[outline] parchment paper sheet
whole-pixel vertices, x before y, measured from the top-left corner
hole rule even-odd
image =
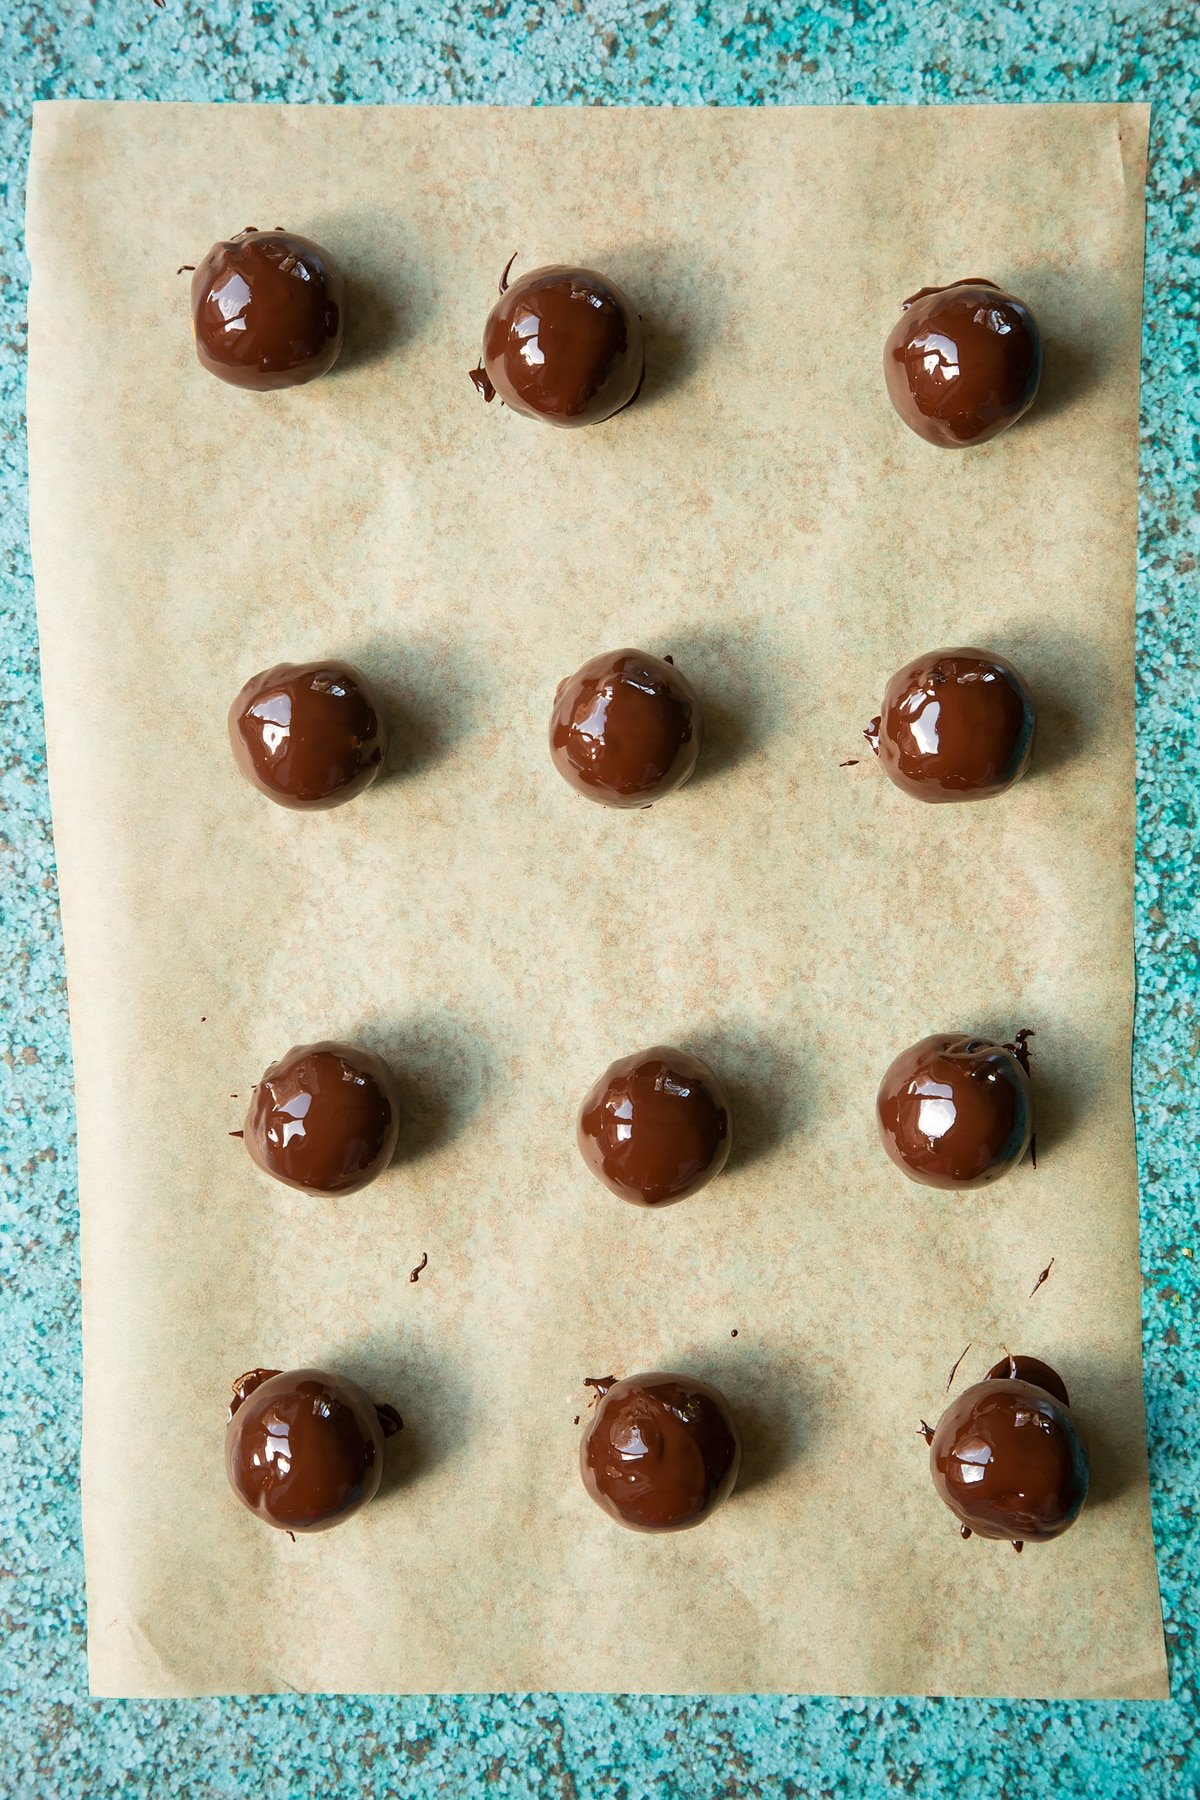
[[[472,111],[58,104],[38,108],[30,198],[33,535],[78,1082],[86,1361],[84,1500],[93,1690],[134,1696],[265,1690],[760,1690],[1155,1696],[1165,1692],[1140,1389],[1137,1207],[1130,1109],[1132,706],[1138,363],[1146,109],[1110,107],[708,111]],[[978,1378],[1007,1345],[1060,1366],[1093,1447],[1094,1494],[1076,1530],[1046,1548],[965,1543],[930,1487],[917,1421],[938,1416],[949,1366],[971,1339],[959,1382]],[[383,1496],[345,1529],[294,1544],[240,1511],[226,1489],[221,1452],[229,1381],[250,1365],[342,1369],[404,1413]],[[522,267],[575,258],[611,272],[645,309],[650,368],[639,404],[603,428],[563,434],[481,405],[467,379],[501,267],[514,249]],[[725,1388],[747,1428],[746,1474],[734,1501],[699,1530],[660,1542],[619,1530],[587,1500],[575,1470],[584,1375],[691,1369]],[[1035,306],[1049,341],[1045,394],[1026,426],[964,455],[931,450],[901,427],[884,397],[879,350],[905,293],[976,272],[1010,285]],[[966,1199],[909,1185],[876,1144],[872,1097],[891,1056],[931,1029],[1035,1030],[1040,1164]],[[927,809],[888,788],[858,737],[894,667],[921,649],[966,641],[1013,655],[1042,704],[1036,774],[998,803]],[[350,273],[350,346],[333,378],[265,398],[219,385],[193,359],[183,264],[243,224],[309,231]],[[368,1192],[339,1203],[293,1195],[259,1177],[235,1139],[250,1084],[291,1043],[359,1037],[392,1057],[410,1097],[401,1161]],[[234,773],[223,717],[241,681],[274,660],[344,654],[380,680],[398,724],[388,780],[341,812],[301,819],[266,804]],[[550,768],[544,734],[555,682],[595,652],[629,643],[674,656],[702,693],[711,732],[698,780],[663,806],[621,817],[577,799]],[[575,1104],[609,1059],[661,1040],[709,1055],[734,1089],[737,1145],[728,1172],[699,1197],[656,1214],[623,1205],[589,1178],[572,1142]]]

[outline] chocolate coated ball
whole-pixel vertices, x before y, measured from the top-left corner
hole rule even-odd
[[[932,1034],[901,1053],[886,1072],[877,1095],[877,1120],[881,1141],[890,1158],[912,1180],[941,1189],[966,1189],[989,1185],[1019,1163],[1028,1148],[1032,1131],[1032,1103],[1029,1077],[1017,1049],[964,1034]]]
[[[1037,393],[1042,367],[1042,343],[1036,319],[1028,307],[987,280],[972,278],[942,287],[923,288],[904,303],[904,309],[884,348],[884,372],[889,395],[903,422],[926,441],[942,447],[962,447],[987,441],[1007,429],[1029,409]]]
[[[1030,692],[1014,666],[996,653],[967,648],[938,650],[913,659],[890,678],[880,714],[866,729],[866,736],[890,780],[905,793],[927,802],[975,801],[997,795],[1015,783],[1028,767],[1035,731],[1035,710]]]
[[[572,787],[589,799],[618,809],[644,808],[683,785],[694,771],[701,746],[701,715],[695,692],[673,663],[631,648],[595,657],[558,686],[550,722],[549,741],[553,764]]]
[[[577,1142],[588,1168],[615,1194],[634,1203],[655,1206],[693,1195],[722,1171],[732,1145],[732,1118],[729,1098],[720,1078],[699,1058],[670,1047],[659,1046],[614,1062],[586,1095],[577,1118]]]
[[[581,1473],[587,1493],[610,1515],[628,1528],[650,1532],[677,1531],[699,1524],[733,1491],[741,1461],[741,1440],[728,1403],[714,1387],[691,1376],[655,1372],[614,1382],[603,1391],[579,1448]]]
[[[270,1176],[293,1188],[316,1193],[347,1194],[366,1186],[388,1166],[396,1147],[401,1113],[396,1078],[380,1057],[358,1045],[325,1041],[295,1048],[265,1071],[251,1099],[244,1125],[244,1143],[253,1160]]]
[[[287,1372],[256,1368],[235,1381],[226,1435],[226,1468],[230,1485],[241,1502],[268,1525],[294,1533],[324,1531],[342,1522],[373,1498],[382,1478],[385,1438],[402,1428],[399,1417],[391,1406],[375,1406],[361,1388],[350,1380],[310,1368]]]
[[[507,286],[507,269],[501,283],[501,295],[486,319],[481,368],[471,376],[487,401],[495,395],[516,412],[559,426],[574,427],[605,420],[628,405],[639,391],[644,373],[643,333],[638,313],[617,285],[595,271],[556,265],[536,269]]]
[[[295,810],[324,810],[351,800],[373,782],[382,769],[388,742],[388,726],[375,692],[368,679],[346,662],[328,660],[314,663],[279,664],[251,678],[234,699],[228,717],[229,736],[238,768],[257,789],[279,805]]]
[[[969,1534],[1021,1544],[1052,1540],[1075,1521],[1088,1494],[1089,1460],[1064,1397],[1066,1389],[1051,1370],[1055,1387],[1039,1386],[1028,1380],[991,1376],[961,1393],[941,1416],[930,1444],[930,1468],[936,1491]]]
[[[288,231],[247,228],[232,239],[215,243],[196,270],[190,287],[196,351],[202,365],[222,380],[243,388],[264,391],[304,384],[329,371],[339,355],[344,338],[345,298],[342,276],[330,255],[310,240]]]

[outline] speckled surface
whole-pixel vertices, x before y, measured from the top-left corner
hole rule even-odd
[[[1200,1121],[1194,1069],[1200,1052],[1200,870],[1196,869],[1200,747],[1200,595],[1197,590],[1200,417],[1200,30],[1192,0],[1029,0],[1011,5],[833,0],[812,7],[515,0],[460,5],[307,0],[8,0],[0,13],[0,544],[4,584],[0,610],[0,1362],[0,1791],[17,1795],[331,1795],[391,1792],[561,1796],[872,1795],[896,1789],[920,1795],[1200,1795],[1200,1726],[1196,1706],[1200,1472],[1195,1369],[1200,1291],[1193,1255]],[[691,1701],[542,1696],[413,1700],[288,1698],[160,1704],[93,1702],[87,1697],[76,1456],[80,1403],[77,1229],[71,1075],[26,531],[23,395],[26,267],[19,247],[31,101],[73,95],[112,98],[724,104],[1152,99],[1154,103],[1143,374],[1138,680],[1139,733],[1138,1026],[1134,1076],[1141,1159],[1146,1378],[1154,1510],[1174,1699],[1153,1705],[754,1699]]]

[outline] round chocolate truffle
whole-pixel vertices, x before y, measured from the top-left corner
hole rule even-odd
[[[637,395],[644,375],[644,350],[641,318],[616,283],[591,270],[555,265],[537,269],[507,285],[508,268],[501,280],[500,295],[486,321],[481,368],[471,376],[486,401],[496,395],[514,411],[558,426],[575,427],[603,421],[627,406]]]
[[[401,1419],[391,1406],[376,1406],[355,1382],[311,1368],[285,1372],[256,1368],[235,1381],[226,1435],[226,1467],[230,1485],[241,1502],[267,1524],[292,1533],[324,1531],[342,1522],[375,1496],[383,1474],[384,1438],[401,1429]]]
[[[400,1108],[396,1079],[381,1058],[359,1045],[325,1041],[295,1048],[265,1071],[253,1094],[244,1123],[244,1143],[252,1158],[267,1173],[290,1187],[313,1193],[346,1194],[363,1188],[386,1168],[394,1153],[399,1130]]]
[[[877,1120],[881,1141],[890,1158],[912,1180],[938,1189],[965,1189],[986,1186],[1017,1166],[1028,1149],[1032,1131],[1032,1098],[1023,1045],[1009,1047],[965,1034],[934,1034],[901,1052],[884,1075],[877,1097]]]
[[[881,713],[864,731],[890,781],[909,795],[927,802],[978,801],[1003,792],[1020,778],[1029,764],[1035,729],[1035,709],[1029,690],[1013,665],[995,653],[970,648],[943,649],[917,657],[894,674],[886,688]]]
[[[993,1375],[960,1393],[941,1416],[930,1443],[930,1467],[935,1489],[963,1526],[963,1534],[1011,1541],[1017,1546],[1056,1538],[1075,1521],[1088,1494],[1089,1460],[1069,1410],[1062,1381],[1049,1370],[1053,1386]]]
[[[580,1445],[580,1465],[584,1486],[596,1503],[623,1525],[642,1532],[677,1531],[699,1524],[732,1492],[742,1456],[740,1436],[727,1401],[713,1386],[690,1376],[657,1372],[597,1385],[599,1400]]]
[[[328,660],[314,663],[279,664],[251,678],[235,698],[228,716],[229,736],[238,768],[256,788],[280,805],[295,810],[322,810],[337,806],[361,793],[380,774],[387,748],[388,726],[373,688],[365,676],[344,661]]]
[[[231,239],[214,244],[195,271],[190,287],[196,352],[203,366],[222,380],[244,388],[265,391],[304,384],[329,371],[342,349],[346,300],[342,276],[328,252],[302,236],[281,230],[261,231],[250,226]]]
[[[884,369],[888,392],[902,421],[925,440],[940,447],[960,447],[985,442],[1007,429],[1029,409],[1037,393],[1042,367],[1042,343],[1036,319],[1027,306],[986,279],[972,278],[941,287],[925,287],[903,303],[904,309],[885,346]]]
[[[557,688],[548,738],[554,765],[572,787],[591,800],[620,809],[644,808],[683,785],[695,769],[701,746],[701,714],[695,692],[670,659],[660,659],[637,650],[625,649],[593,658]]]
[[[613,1062],[585,1097],[577,1118],[577,1141],[587,1166],[612,1192],[631,1202],[651,1206],[679,1200],[698,1191],[723,1170],[732,1145],[732,1118],[729,1097],[719,1077],[699,1058],[670,1047],[658,1046]]]

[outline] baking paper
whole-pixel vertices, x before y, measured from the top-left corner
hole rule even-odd
[[[83,1485],[92,1687],[97,1694],[554,1689],[1151,1696],[1166,1692],[1140,1386],[1137,1196],[1130,1103],[1133,625],[1145,108],[1108,106],[736,111],[401,109],[56,103],[38,107],[30,196],[32,529],[78,1090],[85,1346]],[[952,1362],[971,1343],[955,1386],[977,1379],[1009,1347],[1059,1367],[1092,1450],[1094,1490],[1077,1527],[1046,1547],[965,1542],[932,1488],[918,1422],[938,1416]],[[244,1368],[305,1364],[347,1373],[404,1414],[381,1497],[340,1530],[291,1543],[236,1505],[222,1468],[228,1385]],[[563,433],[481,403],[467,377],[503,265],[580,261],[614,276],[645,314],[649,369],[637,405],[603,427]],[[692,1371],[726,1391],[747,1437],[737,1495],[700,1529],[659,1540],[621,1530],[586,1497],[575,1466],[586,1375]],[[1048,341],[1044,392],[1026,422],[988,446],[948,454],[913,437],[886,401],[880,350],[905,294],[966,275],[990,276],[1034,307]],[[261,397],[216,382],[194,359],[184,264],[244,225],[287,224],[326,245],[348,274],[349,346],[335,373],[310,387]],[[873,1094],[893,1055],[928,1031],[1034,1031],[1039,1163],[962,1198],[909,1184],[878,1147]],[[988,804],[924,808],[888,786],[859,737],[893,669],[924,649],[967,643],[1013,657],[1041,708],[1033,776]],[[407,1095],[399,1161],[373,1188],[342,1201],[301,1196],[261,1177],[236,1139],[251,1083],[291,1044],[357,1038],[391,1058]],[[651,811],[617,815],[576,797],[550,766],[545,733],[556,682],[596,652],[628,645],[673,656],[703,697],[709,736],[695,782]],[[330,655],[358,663],[384,691],[396,740],[385,781],[342,810],[303,818],[269,805],[234,770],[224,713],[247,676],[278,661]],[[572,1138],[576,1103],[611,1059],[663,1041],[706,1055],[733,1089],[736,1145],[727,1172],[696,1198],[655,1213],[622,1204],[588,1175]]]

